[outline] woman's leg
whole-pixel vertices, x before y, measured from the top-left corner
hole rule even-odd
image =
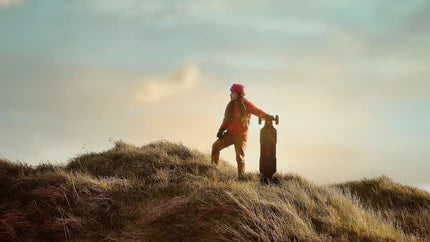
[[[222,139],[217,139],[214,143],[212,147],[211,161],[213,165],[214,164],[218,165],[219,158],[220,152],[223,149],[233,144],[232,136],[228,134],[225,134]]]
[[[245,155],[245,151],[247,142],[246,138],[239,136],[235,136],[234,143],[236,155],[237,166],[238,172],[238,176],[239,178],[243,178],[245,173],[245,158],[244,160]]]

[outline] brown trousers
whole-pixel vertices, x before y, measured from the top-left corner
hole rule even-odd
[[[235,136],[228,133],[226,133],[221,139],[217,139],[214,143],[212,147],[212,163],[218,164],[220,152],[223,149],[233,144],[234,144],[236,155],[237,167],[239,176],[243,176],[245,172],[245,161],[244,161],[247,139],[241,136]]]

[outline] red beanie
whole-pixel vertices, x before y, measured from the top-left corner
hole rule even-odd
[[[245,87],[243,85],[239,84],[233,84],[231,88],[230,87],[230,91],[235,91],[239,93],[242,93],[243,95],[245,94],[244,89]]]

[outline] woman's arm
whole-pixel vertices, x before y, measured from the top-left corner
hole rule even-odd
[[[220,130],[226,130],[227,129],[226,124],[226,118],[224,118],[222,123],[220,127]]]
[[[257,116],[262,117],[266,117],[268,114],[263,111],[255,106],[254,104],[249,101],[247,101],[248,111],[250,113]]]

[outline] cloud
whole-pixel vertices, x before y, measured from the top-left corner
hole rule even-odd
[[[215,13],[222,12],[228,9],[234,9],[243,6],[243,4],[235,3],[231,1],[224,0],[215,2],[211,1],[195,1],[197,0],[188,1],[189,4],[183,4],[179,1],[168,1],[148,0],[144,1],[136,0],[124,0],[120,1],[114,0],[89,0],[92,7],[98,11],[109,14],[132,17],[146,17],[150,16],[158,18],[180,18],[211,13]]]
[[[0,8],[3,7],[7,7],[11,5],[16,4],[21,2],[21,0],[0,0]]]
[[[191,65],[183,68],[171,78],[166,80],[152,79],[145,80],[138,84],[136,88],[133,89],[132,95],[135,100],[142,103],[150,103],[158,101],[162,99],[193,88],[197,84],[200,75],[197,66]]]

